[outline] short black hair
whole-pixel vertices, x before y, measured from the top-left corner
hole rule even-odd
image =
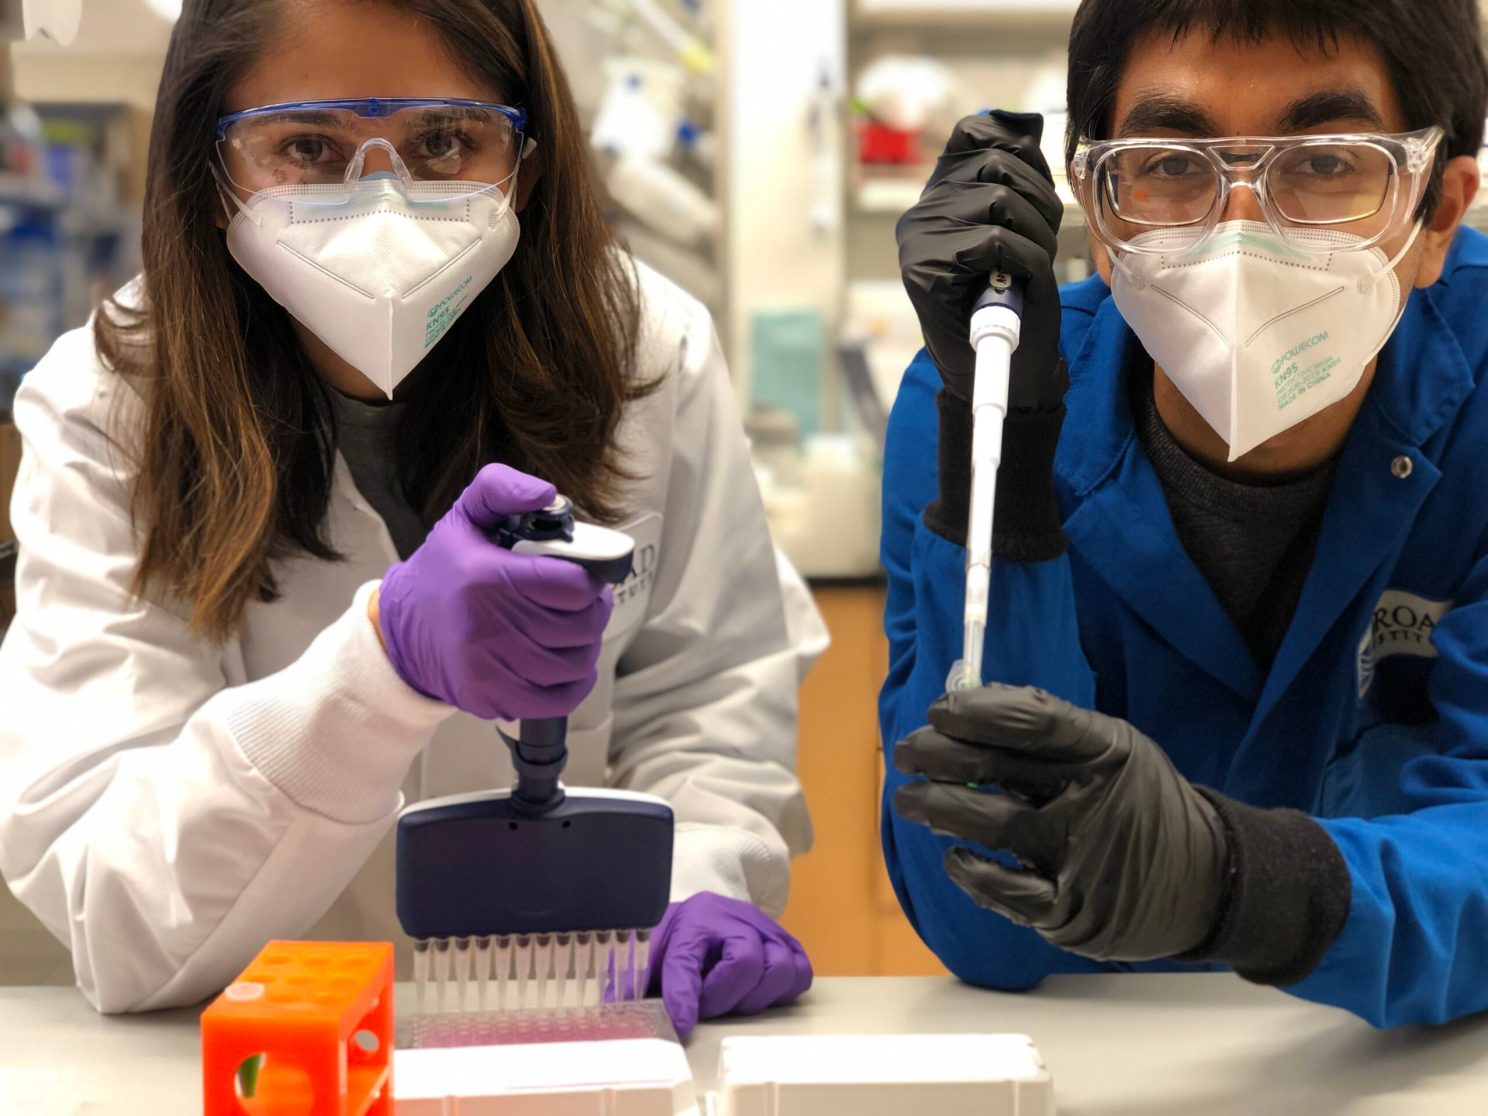
[[[1217,42],[1227,35],[1237,41],[1259,42],[1276,34],[1288,35],[1300,49],[1334,50],[1342,36],[1352,35],[1375,46],[1386,64],[1410,131],[1438,124],[1445,130],[1445,156],[1477,155],[1482,144],[1488,105],[1488,67],[1485,62],[1477,0],[1083,0],[1074,17],[1069,44],[1067,163],[1071,161],[1081,139],[1109,139],[1116,93],[1135,39],[1153,29],[1170,31],[1176,39],[1193,31],[1205,31]],[[1430,213],[1439,194],[1439,175],[1434,177],[1424,210]]]

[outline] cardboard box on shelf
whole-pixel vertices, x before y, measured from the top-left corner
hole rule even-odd
[[[0,547],[14,538],[9,516],[9,504],[19,465],[21,443],[19,433],[8,414],[0,413]],[[0,557],[0,634],[14,617],[15,605],[13,579],[13,562]]]
[[[14,537],[9,515],[10,501],[18,470],[21,451],[21,441],[19,432],[8,414],[0,412],[0,542],[12,541]]]

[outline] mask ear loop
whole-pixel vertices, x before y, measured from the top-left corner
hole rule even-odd
[[[1358,291],[1363,294],[1373,289],[1376,282],[1386,274],[1390,273],[1408,252],[1424,227],[1424,218],[1415,222],[1412,232],[1399,252],[1380,269],[1372,275],[1360,280]],[[1408,295],[1400,304],[1389,328],[1383,335],[1386,340],[1393,335],[1403,317],[1410,300]]]
[[[524,142],[517,159],[516,165],[510,175],[500,182],[491,184],[477,191],[471,196],[497,194],[505,202],[508,209],[512,207],[512,199],[518,188],[521,166],[537,147],[537,139],[530,137],[524,137]]]
[[[1098,215],[1099,199],[1094,196],[1100,188],[1092,183],[1090,189],[1092,196],[1090,204],[1092,210],[1087,217],[1087,226],[1090,232],[1106,251],[1114,272],[1120,272],[1135,290],[1145,290],[1148,285],[1146,279],[1126,264],[1126,257],[1137,254],[1117,247],[1113,239],[1107,235],[1103,227],[1103,218]]]
[[[1111,260],[1113,271],[1119,271],[1135,291],[1145,291],[1149,282],[1135,270],[1127,265],[1127,257],[1137,253],[1125,252],[1106,244],[1106,249]]]
[[[224,203],[224,209],[230,223],[236,219],[234,208],[242,216],[258,225],[262,223],[262,216],[237,197],[230,181],[219,167],[213,167],[213,176],[220,198]]]
[[[1096,168],[1090,166],[1087,160],[1084,171],[1092,177],[1083,187],[1088,197],[1086,217],[1087,227],[1092,236],[1106,251],[1114,271],[1120,271],[1135,290],[1145,290],[1147,282],[1125,264],[1126,255],[1134,254],[1122,252],[1106,234],[1103,225],[1103,219],[1100,215],[1100,188],[1097,183]]]
[[[1359,281],[1359,293],[1367,293],[1385,275],[1393,270],[1410,251],[1424,227],[1424,218],[1415,221],[1411,233],[1399,251],[1381,267]]]
[[[222,158],[221,152],[223,140],[219,139],[216,149],[218,158],[212,163],[211,170],[221,200],[224,204],[224,214],[230,225],[236,218],[235,210],[257,225],[262,223],[262,217],[254,211],[238,197]]]
[[[1358,288],[1360,293],[1366,293],[1387,273],[1391,272],[1410,251],[1424,227],[1426,217],[1422,216],[1415,220],[1410,234],[1399,251],[1380,268],[1361,280]],[[1411,190],[1408,204],[1413,208],[1419,205],[1422,190],[1418,187]],[[1397,174],[1397,197],[1399,191]],[[1404,309],[1402,304],[1401,315]]]
[[[510,205],[511,199],[517,192],[522,164],[529,158],[538,145],[538,141],[533,137],[524,137],[524,141],[515,166],[511,174],[502,182],[493,184],[490,188],[500,192]]]

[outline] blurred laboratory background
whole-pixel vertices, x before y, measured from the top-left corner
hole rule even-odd
[[[835,643],[802,692],[801,768],[817,827],[817,848],[797,863],[787,925],[804,940],[821,974],[939,972],[901,914],[882,868],[877,819],[881,764],[874,701],[887,664],[877,552],[880,457],[885,421],[902,371],[920,344],[916,321],[898,280],[893,224],[917,196],[947,132],[959,116],[993,106],[1045,113],[1049,165],[1061,167],[1066,37],[1077,0],[541,0],[592,136],[593,159],[615,229],[634,252],[711,307],[726,348],[776,541],[810,579]],[[5,508],[20,444],[5,416],[19,381],[61,332],[84,323],[95,303],[135,273],[147,143],[157,79],[179,0],[83,0],[80,31],[71,46],[37,40],[0,48],[0,543],[10,538]],[[1068,205],[1061,245],[1062,279],[1082,278],[1090,267],[1082,220],[1062,182]],[[0,626],[6,616],[10,560],[0,556]],[[0,19],[20,23],[20,4],[0,0]]]

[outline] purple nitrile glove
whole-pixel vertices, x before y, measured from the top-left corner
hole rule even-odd
[[[486,465],[412,556],[390,568],[379,588],[378,617],[388,656],[397,673],[414,689],[482,718],[514,720],[567,716],[596,684],[596,666],[612,606],[611,587],[579,565],[550,557],[516,555],[488,536],[506,516],[540,510],[556,499],[554,486],[502,465]]]
[[[651,938],[650,970],[652,991],[658,989],[678,1035],[686,1039],[700,1020],[731,1014],[750,1015],[794,1001],[811,987],[813,970],[802,945],[772,919],[749,903],[705,892],[670,906]]]

